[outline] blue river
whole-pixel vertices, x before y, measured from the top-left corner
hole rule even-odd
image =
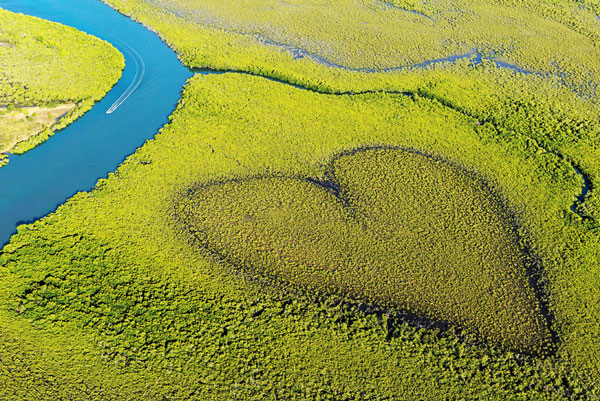
[[[15,233],[18,225],[35,221],[51,212],[77,192],[91,189],[98,180],[117,168],[122,161],[156,133],[167,122],[179,99],[183,85],[194,73],[218,73],[218,71],[190,70],[182,65],[173,51],[152,32],[97,0],[0,0],[0,8],[34,16],[68,25],[110,42],[125,56],[126,64],[122,77],[107,95],[82,117],[52,137],[42,145],[20,156],[10,154],[10,163],[0,169],[0,248],[9,241],[11,235]],[[467,58],[475,65],[481,64],[485,58],[495,63],[497,67],[508,69],[521,74],[542,74],[486,57],[476,49],[470,52],[422,62],[416,65],[387,68],[381,72],[420,68]],[[297,58],[308,57],[317,62],[331,67],[349,69],[306,51],[270,42],[266,38],[265,43],[283,47]],[[571,210],[579,215],[576,206],[583,201],[591,186],[590,180],[573,164],[574,172],[584,179],[582,190]],[[353,69],[362,72],[376,72],[368,69]]]
[[[193,74],[179,62],[175,53],[152,32],[97,0],[0,0],[0,7],[15,12],[19,12],[68,25],[108,41],[125,56],[126,64],[122,77],[107,95],[83,116],[40,146],[20,156],[10,155],[10,163],[0,169],[0,245],[7,243],[19,224],[34,221],[53,211],[75,193],[93,188],[98,179],[115,170],[127,155],[131,154],[164,125],[177,104],[183,85]]]

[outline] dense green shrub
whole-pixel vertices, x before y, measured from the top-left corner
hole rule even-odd
[[[67,26],[33,17],[14,13],[0,9],[0,40],[10,41],[11,47],[0,47],[0,58],[3,72],[0,76],[0,104],[35,105],[47,105],[91,99],[97,100],[103,97],[119,78],[124,65],[124,58],[113,46],[106,42]]]

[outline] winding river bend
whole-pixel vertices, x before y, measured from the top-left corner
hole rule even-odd
[[[0,7],[12,11],[30,15],[71,26],[110,42],[125,56],[126,64],[122,77],[107,95],[82,117],[40,146],[20,156],[10,154],[10,163],[0,169],[0,244],[5,244],[16,230],[17,225],[35,220],[49,213],[75,193],[92,188],[100,177],[104,177],[147,140],[151,138],[167,122],[179,99],[183,84],[193,74],[180,63],[175,53],[152,32],[97,0],[0,0]]]
[[[11,155],[9,164],[0,169],[0,247],[8,242],[18,225],[36,220],[51,212],[75,193],[92,188],[98,179],[115,170],[127,155],[131,154],[165,124],[177,104],[184,82],[195,73],[219,72],[202,70],[189,70],[180,63],[175,53],[152,32],[97,0],[0,0],[0,8],[34,16],[68,25],[110,42],[125,56],[126,64],[122,77],[109,93],[88,112],[42,145],[20,156]],[[436,63],[450,62],[470,57],[474,64],[480,64],[484,56],[475,50],[470,53],[426,61],[414,66],[392,68],[388,70],[423,68]],[[310,57],[316,62],[338,68],[342,67],[300,49],[286,49],[298,57]],[[574,171],[585,180],[577,202],[582,202],[591,185],[589,179],[573,165]],[[517,66],[492,60],[499,68],[506,68],[522,74],[537,74]]]

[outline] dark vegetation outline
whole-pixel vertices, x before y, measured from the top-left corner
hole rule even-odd
[[[418,329],[432,329],[443,335],[453,334],[460,341],[482,347],[487,346],[508,350],[524,356],[543,357],[555,356],[560,337],[555,327],[555,317],[551,307],[551,295],[548,281],[541,258],[534,253],[530,235],[519,223],[518,215],[510,208],[509,203],[497,186],[473,169],[438,154],[400,145],[388,145],[374,144],[338,151],[329,156],[326,162],[316,164],[323,173],[321,177],[308,177],[302,174],[262,173],[245,176],[237,176],[198,182],[175,192],[168,213],[175,226],[183,228],[187,235],[184,241],[200,250],[203,255],[219,263],[232,267],[235,274],[241,275],[245,280],[258,284],[262,291],[265,286],[280,292],[287,292],[294,296],[299,296],[320,304],[333,303],[349,310],[367,315],[375,314],[386,332],[386,340],[394,339],[397,327],[405,324]],[[338,159],[372,150],[394,150],[422,156],[445,164],[454,170],[463,174],[497,203],[503,215],[502,220],[508,224],[504,227],[516,240],[515,244],[525,260],[524,267],[527,283],[532,290],[543,321],[548,331],[549,337],[543,341],[544,351],[533,353],[499,345],[485,339],[483,335],[466,330],[459,324],[454,324],[444,320],[429,318],[400,308],[386,307],[370,302],[366,302],[342,292],[330,293],[299,288],[276,278],[274,274],[266,274],[253,270],[251,266],[240,265],[233,262],[226,256],[223,249],[212,247],[204,240],[195,234],[180,212],[180,205],[196,195],[199,191],[229,183],[241,183],[249,181],[258,181],[269,178],[283,178],[308,182],[334,195],[336,201],[353,216],[355,209],[344,194],[344,189],[339,186],[336,178],[334,164]]]

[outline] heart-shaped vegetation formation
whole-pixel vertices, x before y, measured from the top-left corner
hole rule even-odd
[[[541,351],[549,337],[549,331],[527,274],[528,258],[515,231],[514,223],[502,202],[480,179],[449,162],[415,152],[388,148],[371,148],[336,157],[327,172],[330,182],[326,186],[309,179],[277,177],[253,178],[194,186],[177,203],[177,218],[201,245],[244,271],[307,290],[340,294],[378,305],[406,310],[415,315],[462,326],[478,332],[493,342],[509,348],[534,353]]]

